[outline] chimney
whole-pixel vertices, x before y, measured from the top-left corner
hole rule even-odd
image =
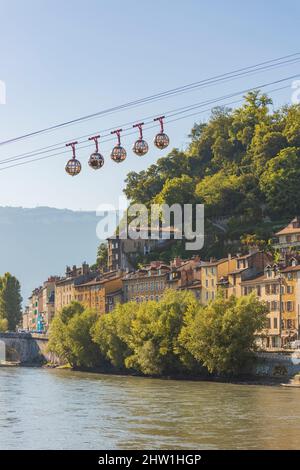
[[[89,265],[84,261],[82,264],[82,274],[85,275],[89,273]]]

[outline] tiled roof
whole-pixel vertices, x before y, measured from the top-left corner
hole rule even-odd
[[[300,265],[295,265],[297,266],[289,266],[285,268],[281,269],[281,272],[285,273],[286,272],[291,272],[300,271]]]

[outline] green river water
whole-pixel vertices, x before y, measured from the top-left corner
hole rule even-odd
[[[296,389],[273,386],[226,384],[221,383],[165,380],[123,376],[116,376],[37,368],[0,368],[0,449],[181,449],[300,449],[300,388]]]

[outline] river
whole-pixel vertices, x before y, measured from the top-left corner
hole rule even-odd
[[[300,390],[275,386],[246,385],[152,379],[126,376],[116,376],[37,368],[0,368],[0,449],[150,449],[296,449],[300,447]]]

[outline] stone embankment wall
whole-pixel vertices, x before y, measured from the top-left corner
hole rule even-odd
[[[275,378],[287,378],[291,377],[300,372],[300,351],[296,352],[260,352],[256,354],[256,360],[251,371],[253,375],[260,377]]]
[[[8,361],[16,361],[22,364],[40,364],[48,362],[59,364],[60,363],[59,359],[47,351],[48,338],[44,335],[40,334],[20,333],[0,333],[0,342],[5,345],[6,359]]]
[[[6,353],[6,360],[11,361],[17,361],[23,364],[38,365],[46,362],[59,365],[63,363],[55,356],[47,351],[48,337],[40,334],[20,333],[0,333],[0,349],[3,350],[3,344],[5,345]],[[296,352],[261,352],[256,354],[256,359],[250,370],[244,372],[254,377],[277,378],[289,378],[300,372],[300,351]]]

